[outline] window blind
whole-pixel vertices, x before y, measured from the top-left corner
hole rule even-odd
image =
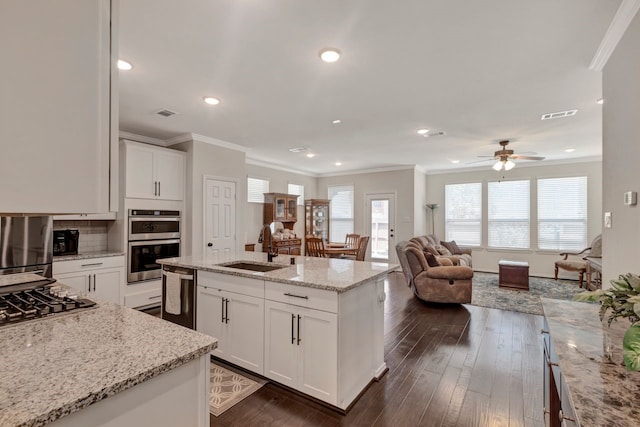
[[[288,194],[297,195],[299,196],[297,200],[297,205],[303,205],[304,203],[304,186],[302,185],[292,184],[288,184]]]
[[[455,240],[459,245],[472,246],[480,246],[481,242],[482,214],[482,183],[465,183],[463,184],[453,184],[445,186],[445,241]]]
[[[338,242],[345,241],[346,234],[353,233],[354,227],[354,190],[353,186],[330,186],[328,189],[328,197],[330,200],[330,241]]]
[[[488,246],[496,248],[515,248],[526,249],[530,247],[530,180],[509,181],[488,182],[487,194],[488,198]]]
[[[264,203],[264,193],[269,193],[269,181],[263,179],[248,177],[247,180],[247,201],[254,203]]]
[[[583,250],[587,245],[587,176],[576,177],[537,179],[538,203],[538,249],[557,250]]]

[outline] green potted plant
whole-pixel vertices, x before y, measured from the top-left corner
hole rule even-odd
[[[629,319],[631,323],[623,338],[623,357],[625,365],[628,371],[640,371],[640,276],[630,273],[619,276],[617,280],[611,280],[612,287],[608,289],[583,292],[574,296],[574,301],[593,302],[600,302],[601,306],[599,314],[602,322],[609,312],[607,320],[608,327],[616,319],[622,317]]]

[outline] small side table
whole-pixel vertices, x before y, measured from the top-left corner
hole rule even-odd
[[[503,287],[524,290],[529,290],[529,266],[527,261],[517,261],[499,260],[499,287]]]

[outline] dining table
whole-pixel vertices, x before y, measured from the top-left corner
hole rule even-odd
[[[337,258],[342,256],[347,255],[355,256],[357,252],[358,248],[352,246],[345,243],[330,242],[325,245],[325,253],[328,257]]]

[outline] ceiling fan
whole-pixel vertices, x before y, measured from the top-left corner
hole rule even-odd
[[[491,157],[488,159],[467,163],[469,164],[492,160],[497,160],[493,167],[493,169],[497,171],[504,170],[510,170],[515,166],[515,162],[512,160],[543,160],[546,158],[540,156],[522,155],[514,154],[513,150],[506,148],[509,143],[509,140],[503,140],[499,142],[501,149],[495,152],[493,156],[478,156],[481,157]]]

